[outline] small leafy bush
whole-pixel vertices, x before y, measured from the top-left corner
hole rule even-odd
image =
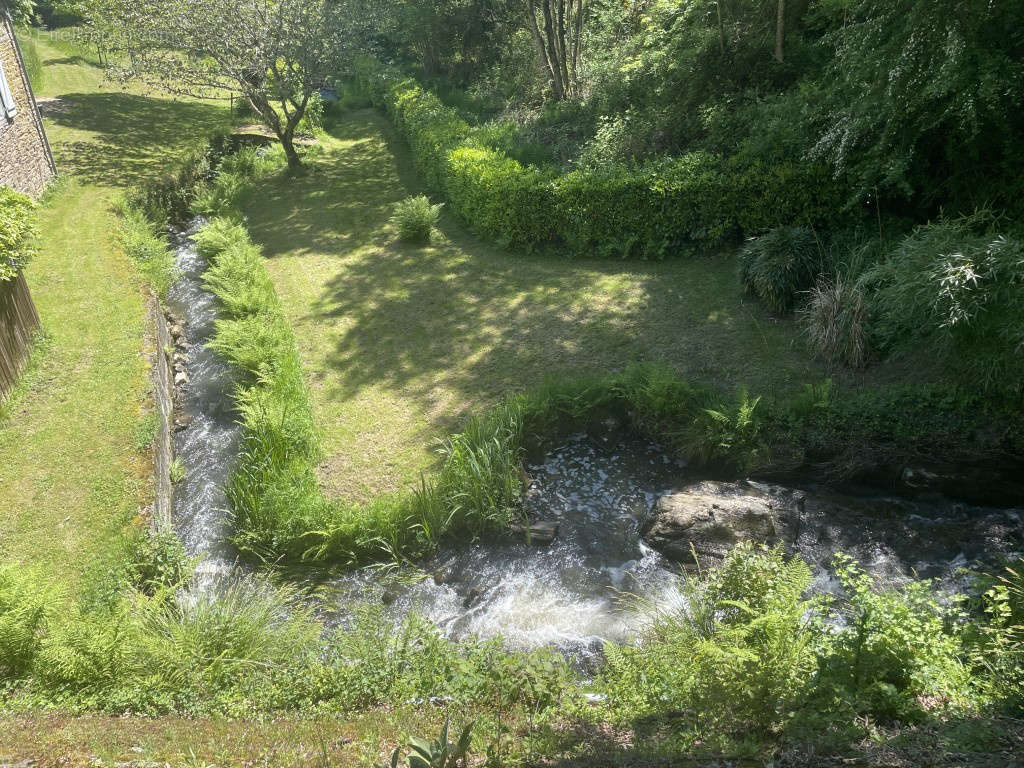
[[[133,538],[129,543],[124,556],[125,579],[132,588],[146,595],[152,595],[162,590],[187,584],[193,567],[193,562],[186,554],[183,543],[173,531],[161,530],[154,532],[144,532]]]
[[[35,204],[32,199],[5,186],[0,186],[0,281],[12,280],[26,265],[34,254],[33,242],[35,234]]]
[[[787,562],[780,551],[744,543],[729,553],[721,567],[685,584],[683,606],[677,611],[657,614],[643,642],[637,646],[606,646],[607,664],[598,677],[598,688],[608,695],[607,708],[614,720],[689,709],[708,726],[730,730],[750,728],[766,731],[785,721],[789,713],[806,699],[817,665],[816,655],[822,632],[812,615],[816,604],[803,596],[812,582],[809,567],[797,557]]]
[[[777,314],[787,314],[793,310],[799,294],[812,286],[821,266],[819,247],[813,232],[810,228],[801,226],[779,226],[761,236],[748,240],[740,254],[740,282],[745,292],[758,298]]]
[[[390,221],[401,241],[422,244],[429,243],[432,234],[438,222],[441,208],[444,204],[431,204],[427,196],[422,195],[407,198],[395,204],[394,211]]]
[[[842,622],[823,661],[823,679],[848,693],[857,709],[884,719],[913,719],[922,715],[918,697],[936,697],[945,702],[956,701],[964,696],[969,680],[968,671],[962,661],[962,640],[958,633],[959,615],[954,607],[940,605],[928,582],[914,581],[899,589],[877,589],[872,577],[848,556],[840,555],[835,560],[836,572],[844,591],[844,598],[832,609]]]

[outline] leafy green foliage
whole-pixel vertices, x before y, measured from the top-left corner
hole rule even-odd
[[[1024,246],[1019,239],[997,233],[989,215],[982,213],[964,218],[943,220],[917,228],[900,242],[885,261],[867,270],[860,281],[868,292],[874,341],[882,348],[895,353],[926,340],[945,356],[949,366],[976,385],[980,384],[991,390],[1017,390],[1021,385],[1021,353],[1024,347]]]
[[[146,595],[153,595],[162,590],[187,584],[190,578],[193,562],[186,554],[183,544],[174,532],[169,530],[161,530],[153,532],[145,532],[130,540],[123,559],[125,571],[125,580],[134,589]]]
[[[127,201],[121,204],[119,209],[120,217],[118,233],[118,240],[125,254],[134,260],[137,266],[157,295],[164,298],[177,275],[174,260],[174,253],[164,233],[147,216],[144,210]]]
[[[390,221],[400,240],[407,242],[419,244],[428,244],[437,224],[443,204],[431,204],[428,198],[422,195],[407,198],[395,204],[394,211]]]
[[[282,161],[280,151],[265,151],[251,146],[226,155],[222,159],[215,173],[202,184],[196,187],[190,206],[192,211],[210,216],[229,217],[236,215],[242,196],[251,185],[262,176],[280,166]]]
[[[34,254],[33,239],[35,235],[35,204],[32,199],[5,186],[0,186],[0,281],[10,280],[16,276],[31,259]]]
[[[138,210],[156,227],[162,227],[167,224],[184,224],[192,214],[194,200],[214,177],[220,164],[233,148],[232,141],[228,132],[213,134],[205,145],[189,153],[177,166],[160,177],[150,181],[131,191],[127,197],[127,208]]]
[[[746,292],[756,296],[778,314],[786,314],[792,311],[800,294],[810,288],[821,267],[820,247],[812,230],[806,227],[783,226],[774,228],[767,233],[748,241],[740,255],[740,282]]]
[[[821,19],[828,27],[824,42],[832,56],[822,80],[826,103],[820,118],[821,134],[814,151],[850,174],[861,197],[881,189],[903,196],[918,196],[927,201],[955,199],[970,206],[986,202],[984,195],[996,195],[1005,204],[1015,205],[1013,176],[1019,174],[1021,122],[1015,113],[1022,98],[1021,40],[1016,33],[1022,19],[1020,6],[1013,3],[963,3],[956,0],[855,0],[821,3]]]
[[[654,160],[635,169],[624,166],[579,169],[560,176],[551,170],[525,165],[499,150],[482,145],[473,136],[474,130],[460,115],[414,81],[368,58],[356,64],[357,82],[377,105],[384,106],[410,145],[417,166],[430,187],[443,193],[454,211],[473,228],[510,246],[532,248],[559,241],[580,252],[596,248],[605,253],[656,258],[671,254],[688,242],[716,243],[739,232],[759,232],[785,221],[811,222],[832,216],[838,206],[821,167],[804,164],[737,164],[707,152],[693,152],[674,159]]]
[[[753,728],[768,734],[786,728],[838,723],[854,715],[868,714],[881,720],[919,720],[930,709],[963,705],[972,695],[966,668],[961,615],[956,606],[942,606],[926,582],[912,582],[898,588],[879,589],[851,558],[840,557],[835,564],[843,591],[838,598],[806,596],[812,580],[809,568],[800,558],[786,559],[780,551],[744,543],[732,550],[720,568],[686,581],[680,609],[658,615],[638,646],[608,646],[607,664],[598,677],[597,688],[608,696],[601,712],[619,722],[683,711],[696,722],[701,733],[740,732]]]
[[[637,647],[616,647],[608,653],[608,665],[602,670],[597,687],[607,694],[610,713],[617,719],[672,710],[691,710],[711,728],[768,730],[780,723],[808,694],[810,681],[817,668],[816,653],[823,636],[820,624],[809,617],[816,604],[802,597],[810,585],[810,570],[799,558],[786,562],[780,551],[743,544],[732,550],[720,568],[685,584],[683,608],[657,616],[644,641]],[[688,658],[688,664],[678,664],[680,658]]]
[[[449,742],[450,721],[446,720],[437,740],[428,741],[415,737],[410,738],[410,751],[407,758],[408,768],[457,768],[465,764],[472,738],[473,723],[466,724],[456,742]],[[392,753],[389,763],[390,768],[397,768],[399,759],[400,750],[396,747]]]
[[[37,574],[28,569],[11,564],[0,564],[0,690],[6,682],[24,679],[29,672],[48,618],[53,612],[55,597],[53,590],[45,584]]]
[[[848,556],[838,556],[836,562],[836,571],[844,590],[844,598],[835,609],[845,623],[833,637],[829,653],[824,662],[824,678],[848,692],[855,708],[885,719],[905,719],[920,716],[918,697],[931,696],[953,701],[964,694],[968,680],[967,670],[961,660],[962,647],[956,624],[959,617],[955,609],[941,606],[926,582],[912,582],[901,589],[876,590],[873,580]]]

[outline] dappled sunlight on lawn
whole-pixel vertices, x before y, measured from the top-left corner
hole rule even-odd
[[[196,129],[211,132],[219,125],[226,126],[226,110],[208,102],[174,101],[165,98],[122,92],[74,93],[60,95],[60,109],[53,109],[46,123],[61,170],[87,183],[103,186],[129,186],[169,171],[174,167],[174,152],[193,149]],[[190,126],[183,132],[182,125]]]
[[[253,238],[263,245],[269,269],[294,326],[330,458],[321,473],[328,492],[359,498],[415,483],[419,472],[432,464],[431,441],[458,426],[461,418],[511,392],[537,385],[548,375],[606,372],[636,361],[665,361],[690,378],[708,380],[729,389],[742,385],[789,387],[813,367],[801,350],[793,348],[791,322],[774,320],[740,296],[731,253],[655,263],[563,258],[557,254],[525,255],[501,250],[467,233],[448,215],[442,217],[443,235],[425,248],[397,244],[387,222],[394,202],[421,191],[401,145],[388,139],[388,125],[375,112],[359,111],[343,117],[319,155],[299,177],[283,174],[262,183],[245,206]]]

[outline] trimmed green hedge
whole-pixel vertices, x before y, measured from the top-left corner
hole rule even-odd
[[[430,188],[446,197],[450,207],[473,229],[508,246],[529,249],[559,243],[575,251],[652,258],[668,255],[691,243],[714,245],[739,235],[759,233],[779,224],[811,224],[835,219],[843,204],[841,189],[825,167],[811,164],[745,164],[701,151],[653,161],[638,168],[615,166],[595,170],[581,169],[560,175],[553,169],[525,165],[502,152],[484,146],[476,137],[477,130],[413,79],[370,58],[361,58],[355,69],[356,82],[376,106],[384,108],[411,147],[414,162]]]
[[[5,186],[0,186],[0,281],[12,280],[28,262],[34,254],[32,244],[35,232],[35,202],[30,198]]]

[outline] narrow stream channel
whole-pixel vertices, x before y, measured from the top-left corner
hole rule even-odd
[[[680,605],[679,570],[641,540],[639,529],[660,497],[697,479],[654,444],[635,438],[574,436],[525,469],[531,480],[524,503],[530,518],[558,523],[559,534],[551,544],[531,545],[524,542],[488,543],[446,549],[418,568],[368,569],[326,577],[320,593],[329,620],[344,624],[361,601],[380,606],[396,622],[414,611],[430,619],[450,638],[501,636],[511,647],[555,646],[582,663],[599,651],[604,640],[628,640],[649,618],[650,612]],[[890,583],[917,576],[936,579],[940,589],[957,590],[965,587],[964,569],[1018,554],[1024,535],[1021,510],[974,507],[939,498],[912,500],[884,496],[848,497],[825,488],[805,488],[806,504],[791,548],[815,567],[817,589],[837,588],[828,566],[835,552],[850,552],[870,571]],[[231,474],[241,437],[231,399],[232,378],[228,367],[208,345],[216,317],[215,299],[202,285],[203,263],[190,238],[203,222],[198,219],[178,237],[176,260],[180,274],[168,297],[190,343],[187,366],[190,379],[177,400],[187,423],[175,436],[175,451],[186,467],[185,479],[175,487],[173,522],[189,553],[200,557],[198,584],[208,590],[237,569],[227,530],[227,502],[223,488]]]
[[[206,222],[198,217],[176,239],[176,264],[180,275],[170,289],[168,299],[171,309],[181,320],[185,335],[191,345],[187,357],[188,383],[176,402],[186,424],[174,436],[174,453],[186,468],[184,479],[175,486],[172,518],[175,529],[190,555],[200,557],[197,576],[200,588],[233,570],[234,556],[227,539],[227,499],[223,489],[231,474],[238,449],[241,430],[232,407],[233,380],[227,364],[206,344],[213,335],[217,311],[215,297],[203,287],[202,275],[207,266],[190,238]]]

